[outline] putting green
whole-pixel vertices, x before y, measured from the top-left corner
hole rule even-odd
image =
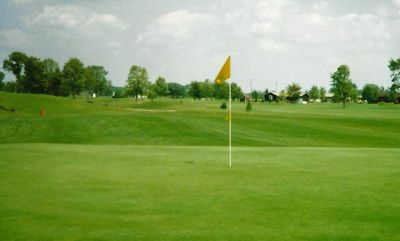
[[[233,169],[227,169],[226,147],[187,146],[76,145],[60,144],[2,144],[0,148],[0,237],[2,241],[17,240],[206,240],[329,240],[337,241],[348,240],[400,240],[400,204],[400,178],[400,150],[388,148],[315,148],[277,147],[235,147],[233,155],[234,163]]]

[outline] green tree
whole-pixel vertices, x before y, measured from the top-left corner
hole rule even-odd
[[[366,84],[363,88],[361,94],[363,99],[367,100],[369,104],[370,103],[377,103],[379,99],[380,95],[382,95],[383,94],[381,88],[378,86],[374,84]]]
[[[192,81],[194,82],[191,82],[188,93],[190,97],[191,96],[194,99],[200,99],[202,98],[201,83],[197,81]]]
[[[213,84],[209,81],[211,80],[207,79],[202,83],[200,84],[201,92],[202,99],[203,98],[210,98],[214,96],[214,89]]]
[[[343,65],[339,66],[336,72],[331,75],[332,82],[331,83],[331,87],[330,91],[334,94],[334,98],[336,102],[342,102],[343,104],[344,109],[348,100],[348,99],[354,97],[355,93],[354,87],[355,87],[350,78],[350,70],[348,66],[346,65]]]
[[[62,74],[60,70],[60,68],[57,62],[51,58],[47,58],[42,61],[43,62],[44,74],[44,78],[45,92],[49,94],[57,96],[61,95]]]
[[[22,79],[24,68],[25,68],[25,64],[28,57],[25,53],[20,52],[16,51],[17,52],[12,52],[8,57],[8,58],[3,61],[3,69],[7,71],[11,72],[15,75],[16,79],[16,88],[18,92],[24,92],[25,88],[24,89],[23,77]]]
[[[288,86],[286,90],[287,95],[289,100],[293,102],[298,100],[301,94],[301,89],[300,85],[296,84],[297,83],[293,83],[289,85]]]
[[[258,100],[259,96],[259,92],[255,90],[254,89],[251,93],[252,98],[256,103]]]
[[[186,90],[184,86],[178,83],[168,83],[168,95],[172,97],[173,98],[182,98],[186,96]]]
[[[113,92],[113,88],[112,83],[110,80],[107,80],[106,84],[103,91],[102,91],[101,95],[106,96],[112,96]]]
[[[162,76],[158,77],[156,81],[155,80],[154,90],[157,96],[167,96],[168,92],[168,84],[164,77],[160,77]]]
[[[312,86],[312,87],[309,92],[310,98],[314,100],[319,99],[320,97],[320,89],[316,86]]]
[[[74,97],[79,94],[82,90],[84,85],[84,77],[85,68],[83,63],[77,58],[71,58],[65,64],[63,68],[63,84],[65,89],[64,91],[68,94],[72,94],[73,98]]]
[[[215,83],[213,84],[214,88],[214,97],[217,99],[228,99],[229,97],[229,87],[228,83],[225,82],[221,84],[217,84]]]
[[[156,90],[157,86],[156,87],[156,83],[154,84],[150,84],[150,86],[149,86],[147,95],[150,100],[152,101],[159,96]]]
[[[396,95],[399,88],[400,90],[400,58],[396,59],[398,60],[391,59],[388,66],[391,72],[392,84],[392,88],[391,86],[392,91],[396,93]]]
[[[136,66],[138,65],[133,65],[130,69],[128,77],[127,84],[128,94],[135,96],[136,101],[137,101],[139,96],[142,96],[147,92],[150,85],[148,78],[148,74],[146,69],[144,67]]]
[[[240,86],[235,83],[231,83],[231,92],[232,98],[233,100],[240,99],[244,96],[244,94],[240,87]]]
[[[391,88],[386,88],[388,89],[382,89],[384,100],[386,102],[396,102],[397,93]]]
[[[44,70],[44,65],[42,61],[38,58],[34,57],[29,57],[26,59],[25,66],[25,73],[23,77],[24,79],[24,83],[23,92],[34,93],[45,93],[46,91],[45,75]]]
[[[50,58],[47,58],[42,61],[43,62],[44,70],[45,73],[53,73],[61,70],[60,69],[60,68],[58,63],[54,60]]]
[[[13,93],[17,91],[17,83],[14,81],[8,81],[10,82],[6,82],[3,89],[4,91]]]
[[[327,92],[325,88],[323,87],[322,86],[319,90],[319,93],[321,101],[324,102],[326,101],[326,94]]]
[[[85,76],[84,81],[84,85],[85,89],[90,93],[91,96],[94,92],[95,93],[99,95],[103,94],[106,89],[108,84],[107,75],[108,73],[103,66],[89,66],[85,68],[84,75]]]
[[[1,70],[0,73],[0,89],[1,91],[4,87],[4,85],[3,81],[5,77],[5,75]]]

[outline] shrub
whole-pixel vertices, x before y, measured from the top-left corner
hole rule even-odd
[[[223,102],[220,107],[222,109],[227,109],[227,106],[225,102]]]
[[[246,111],[249,112],[252,110],[252,105],[250,101],[249,101],[246,106]]]

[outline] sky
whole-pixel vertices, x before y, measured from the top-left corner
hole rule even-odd
[[[350,66],[352,80],[360,87],[367,83],[373,83],[386,87],[390,85],[390,73],[387,67],[390,58],[400,58],[400,0],[270,0],[122,0],[0,0],[0,59],[1,63],[12,51],[23,51],[29,55],[54,59],[62,66],[70,57],[78,57],[87,65],[102,65],[109,71],[109,79],[117,86],[125,85],[129,70],[132,65],[140,65],[148,70],[151,82],[161,75],[171,82],[186,84],[196,80],[214,79],[227,56],[232,56],[232,80],[240,85],[243,90],[279,90],[294,82],[308,90],[313,84],[329,88],[331,75],[341,63]],[[11,80],[13,76],[8,74],[6,79]]]

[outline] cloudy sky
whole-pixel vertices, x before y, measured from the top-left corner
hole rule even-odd
[[[400,0],[301,0],[153,0],[69,0],[0,0],[0,62],[12,51],[18,50],[43,58],[50,57],[56,59],[62,66],[69,57],[78,57],[88,65],[104,65],[109,72],[109,77],[115,85],[124,85],[131,65],[136,64],[147,68],[152,80],[161,75],[169,81],[185,83],[195,80],[213,79],[227,56],[232,55],[232,73],[233,81],[237,82],[247,91],[251,83],[254,89],[280,89],[295,81],[307,89],[314,84],[329,87],[329,75],[341,64],[348,64],[352,72],[352,78],[359,86],[369,82],[385,86],[390,85],[390,74],[387,69],[388,59],[400,57]]]

